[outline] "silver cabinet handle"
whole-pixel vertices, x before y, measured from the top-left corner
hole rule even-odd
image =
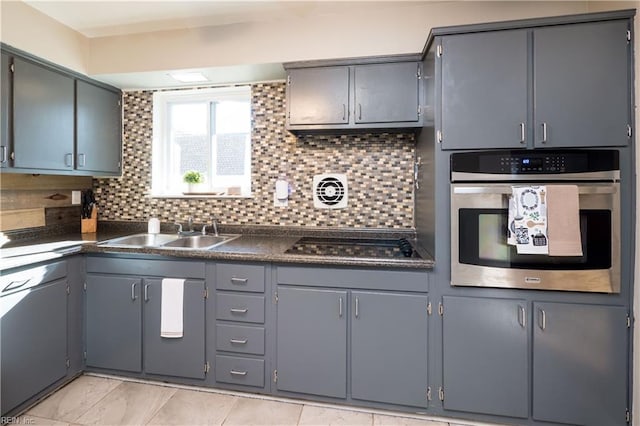
[[[523,144],[525,143],[526,139],[526,131],[525,133],[526,127],[526,123],[522,122],[519,124],[520,130],[520,143]]]
[[[145,284],[144,287],[144,301],[146,302],[150,301],[149,300],[148,290],[150,285],[149,284]]]
[[[131,298],[132,300],[136,300],[137,298],[135,291],[137,284],[135,281],[131,286]]]
[[[341,318],[343,315],[343,298],[341,297],[339,297],[339,317]]]
[[[235,308],[231,308],[230,311],[232,313],[247,313],[248,311],[248,309],[244,308],[245,309]]]
[[[84,167],[86,162],[86,156],[84,153],[80,153],[79,155],[78,153],[78,167]]]
[[[542,134],[543,132],[541,143],[545,144],[547,141],[547,130],[548,126],[546,122],[544,122],[541,124],[542,128]]]
[[[540,317],[540,323],[539,325],[542,331],[546,329],[546,314],[544,310],[543,309],[539,309]]]
[[[66,154],[65,155],[65,166],[68,167],[73,167],[73,155],[72,153],[68,153]]]
[[[346,104],[343,103],[342,105],[343,109],[343,115],[342,120],[346,120],[346,113],[347,111]]]
[[[239,376],[245,376],[247,375],[247,371],[242,371],[230,370],[230,374],[232,375]]]
[[[518,322],[524,329],[526,326],[526,311],[524,307],[522,306],[518,306]]]
[[[248,341],[248,339],[230,339],[230,343],[233,344],[238,344],[243,345],[247,343]]]
[[[8,149],[7,146],[1,146],[0,149],[0,163],[4,163],[7,162],[8,158],[7,153],[8,153]]]
[[[355,318],[358,318],[359,316],[359,300],[357,296],[355,299]]]
[[[231,283],[234,284],[240,285],[241,284],[245,284],[248,282],[248,278],[242,278],[232,277],[231,279]]]
[[[362,118],[362,107],[360,103],[358,103],[358,120],[361,120]]]

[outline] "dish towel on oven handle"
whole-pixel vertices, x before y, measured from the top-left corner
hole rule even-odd
[[[549,256],[583,256],[580,226],[579,199],[579,191],[577,185],[549,185],[547,188],[547,214],[549,241]]]
[[[179,338],[183,337],[183,315],[184,279],[164,278],[162,282],[161,309],[161,328],[160,335],[164,338]]]
[[[547,219],[546,186],[512,186],[512,195],[509,201],[509,208],[508,219],[509,225],[507,242],[511,245],[515,245],[518,254],[548,254]]]

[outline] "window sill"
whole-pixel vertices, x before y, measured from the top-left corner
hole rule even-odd
[[[254,198],[252,194],[244,195],[237,195],[215,194],[207,194],[205,193],[201,194],[193,193],[188,194],[150,194],[149,197],[155,199],[250,199]]]

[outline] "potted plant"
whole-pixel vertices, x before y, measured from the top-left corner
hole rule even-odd
[[[188,189],[187,190],[188,193],[198,192],[199,188],[201,188],[201,185],[204,181],[204,175],[200,172],[191,170],[186,172],[183,176],[184,181],[187,185]]]

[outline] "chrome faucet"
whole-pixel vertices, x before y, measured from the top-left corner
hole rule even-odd
[[[177,222],[175,222],[174,225],[176,225],[178,227],[177,232],[180,236],[181,235],[183,231],[182,226],[182,224]]]
[[[217,227],[217,222],[215,218],[212,218],[212,226],[214,230],[214,234],[216,237],[219,236],[218,230]],[[204,224],[202,228],[202,235],[206,235],[206,229],[208,225],[206,224]]]
[[[189,232],[193,232],[194,231],[193,226],[193,217],[191,216],[188,217],[188,222]]]

